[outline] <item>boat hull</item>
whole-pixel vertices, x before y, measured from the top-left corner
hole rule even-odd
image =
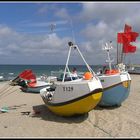
[[[67,104],[67,103],[63,105],[54,106],[52,105],[48,105],[48,104],[45,99],[43,99],[46,104],[47,107],[54,113],[61,116],[70,116],[84,114],[88,112],[94,108],[95,108],[95,107],[99,102],[101,98],[102,94],[102,92],[96,92],[98,93],[93,93],[92,95],[92,93],[88,96],[73,102]]]
[[[104,77],[98,79],[100,79],[105,81],[105,83],[101,85],[103,85],[103,94],[101,100],[98,105],[101,106],[120,106],[124,100],[125,101],[128,97],[130,92],[131,79],[129,74],[128,73],[124,73],[124,74],[121,75],[121,74],[114,76],[106,76],[106,78]]]
[[[128,98],[130,91],[130,81],[126,81],[124,82],[129,83],[128,87],[125,87],[123,83],[121,83],[117,85],[111,87],[107,89],[104,89],[103,91],[103,95],[101,101],[99,103],[100,106],[120,106],[123,101]]]
[[[102,95],[102,91],[103,91],[101,83],[99,79],[93,78],[95,79],[89,80],[84,80],[82,79],[78,80],[74,80],[71,82],[61,82],[55,83],[56,85],[56,87],[54,91],[52,91],[48,92],[48,89],[42,89],[40,92],[40,94],[47,107],[54,113],[61,116],[71,116],[80,114],[84,114],[88,112],[94,108],[98,104],[101,99]],[[52,93],[52,97],[51,100],[48,100],[48,96],[51,92]]]
[[[130,74],[140,75],[140,70],[138,71],[128,71],[129,75]]]
[[[21,87],[20,89],[24,92],[32,93],[36,93],[39,94],[41,89],[42,89],[48,86],[49,85],[43,85],[45,86],[32,87]]]

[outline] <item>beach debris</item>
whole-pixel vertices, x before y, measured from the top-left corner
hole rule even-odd
[[[20,113],[22,113],[22,115],[30,115],[31,111],[25,111]]]
[[[1,107],[4,109],[9,110],[13,110],[26,105],[27,104],[22,104],[18,105],[8,106]]]
[[[5,113],[9,112],[8,108],[7,107],[4,107],[0,108],[0,110],[1,113]]]
[[[15,107],[17,108],[28,105],[26,104],[21,104],[19,105],[15,105],[10,107]]]
[[[18,108],[26,105],[27,104],[23,104],[19,105],[9,106],[5,106],[0,108],[0,112],[3,113],[9,112],[9,110],[14,110]]]
[[[4,126],[4,128],[8,128],[8,126]]]

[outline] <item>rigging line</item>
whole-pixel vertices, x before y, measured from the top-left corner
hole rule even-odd
[[[7,83],[6,82],[2,88],[0,88],[1,90],[0,91],[0,95],[2,91],[8,88],[6,87],[11,85],[9,85],[10,82]]]
[[[68,55],[65,67],[63,78],[62,82],[64,82],[64,80],[65,78],[68,65],[71,52],[71,47],[70,45]]]
[[[72,31],[72,38],[74,43],[76,43],[75,36],[73,28],[73,24],[72,19],[70,19],[70,23]]]
[[[122,64],[124,60],[123,59],[124,55],[123,50],[123,45],[121,45],[121,62]]]
[[[9,92],[9,88],[12,87],[10,85],[4,89],[3,88],[3,92],[2,90],[0,96],[2,96],[6,91],[7,93],[7,89]]]
[[[13,90],[14,91],[7,93],[9,94],[3,94],[5,95],[0,98],[1,99],[2,99],[7,96],[11,94],[16,92],[17,91],[19,90],[17,89]]]
[[[123,59],[125,64],[126,58],[126,53],[125,53]]]
[[[0,95],[0,98],[5,94],[10,91],[10,90],[14,88],[15,87],[10,86],[12,87],[10,87],[4,92]]]
[[[118,42],[117,45],[117,65],[119,61],[118,60]]]
[[[13,93],[14,93],[20,89],[16,89],[11,92],[7,94],[4,94],[6,95],[1,98],[2,99],[7,96]]]

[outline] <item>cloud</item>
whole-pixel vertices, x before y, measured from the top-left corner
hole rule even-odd
[[[130,3],[110,3],[112,2],[108,3],[96,3],[92,2],[94,3],[83,3],[83,7],[81,13],[80,12],[79,16],[81,20],[89,22],[90,21],[96,19],[98,20],[101,19],[108,23],[113,22],[115,22],[119,20],[117,19],[121,20],[125,18],[126,18],[126,14],[128,16],[129,15],[133,15],[136,11],[136,10],[140,11],[138,8],[139,7],[138,5],[140,4]]]
[[[0,25],[0,37],[4,38],[12,34],[14,34],[15,36],[16,32],[15,32],[10,28],[4,25]]]
[[[103,37],[103,34],[104,36],[106,32],[107,34],[110,30],[105,22],[101,21],[96,25],[92,24],[88,24],[85,29],[81,31],[82,36],[83,35],[88,39],[101,39],[99,38]]]
[[[114,49],[110,52],[112,52],[112,56],[114,56],[114,60],[116,58],[117,44],[116,40],[117,38],[117,33],[123,31],[125,23],[131,25],[133,29],[133,31],[139,32],[140,34],[140,30],[139,26],[140,20],[137,15],[140,15],[140,8],[139,10],[140,3],[96,3],[92,2],[94,3],[84,3],[83,2],[81,11],[76,15],[77,19],[77,20],[81,25],[81,22],[84,26],[85,27],[81,29],[80,34],[81,38],[84,38],[84,41],[81,42],[81,47],[88,57],[91,62],[92,59],[92,64],[101,63],[101,64],[105,62],[106,57],[105,52],[101,51],[102,47],[101,47],[103,43],[111,41],[113,41],[113,43]],[[136,58],[137,58],[140,51],[139,47],[140,37],[138,37],[137,40],[136,44],[137,48],[137,52],[135,54]],[[135,60],[138,64],[138,60],[135,59]]]
[[[88,51],[89,49],[89,52],[97,54],[97,52],[101,50],[102,45],[106,42],[113,41],[113,43],[115,43],[114,41],[117,36],[116,31],[112,28],[109,27],[104,21],[100,21],[99,23],[95,25],[93,24],[89,24],[81,31],[81,35],[85,37],[88,41],[84,44],[88,44],[87,45],[85,45],[85,47]]]
[[[50,63],[57,64],[57,62],[65,64],[65,60],[67,53],[68,49],[66,47],[71,35],[72,26],[70,26],[70,18],[72,21],[74,26],[73,28],[76,39],[82,52],[87,59],[86,60],[91,64],[100,64],[105,63],[106,53],[102,49],[102,45],[106,42],[113,41],[114,48],[111,52],[115,59],[116,53],[117,43],[116,41],[118,32],[122,32],[125,24],[126,23],[132,26],[133,30],[140,33],[139,22],[140,24],[140,19],[138,18],[140,14],[140,3],[112,2],[85,2],[83,3],[76,3],[72,5],[56,3],[41,3],[37,4],[36,13],[36,18],[30,17],[32,18],[24,19],[15,27],[16,30],[10,26],[0,25],[0,52],[1,56],[0,63],[5,57],[2,58],[2,56],[7,56],[11,62],[15,62],[17,55],[19,59],[16,61],[24,63],[24,58],[26,63]],[[138,61],[138,56],[140,53],[140,37],[138,37],[135,44],[138,48],[134,58],[137,63]],[[54,24],[56,26],[53,32],[51,32],[51,24]],[[77,59],[72,62],[76,63],[81,62],[80,59],[73,55]]]
[[[64,8],[59,9],[56,13],[55,16],[63,19],[69,19],[70,17],[70,15],[69,15],[67,10]]]
[[[63,55],[66,55],[68,49],[66,49],[67,43],[70,39],[69,37],[60,37],[55,33],[54,33],[47,35],[32,35],[19,33],[6,26],[4,26],[0,25],[0,36],[2,39],[0,42],[0,58],[4,57],[3,58],[3,59],[0,59],[0,63],[1,63],[3,62],[1,61],[7,57],[11,59],[11,61],[19,62],[19,63],[23,61],[24,60],[26,60],[25,63],[29,63],[28,59],[31,60],[35,60],[37,61],[32,63],[42,63],[41,58],[45,58],[50,61],[47,63],[51,63],[51,60],[52,58],[54,62],[54,58],[51,57],[54,56],[58,57],[59,59],[63,59],[62,54]],[[18,60],[15,59],[19,58],[18,59]],[[65,60],[61,61],[63,62]],[[54,63],[56,62],[57,64],[56,60]]]

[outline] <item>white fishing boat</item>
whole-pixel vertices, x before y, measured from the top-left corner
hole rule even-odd
[[[40,92],[40,94],[47,107],[54,113],[63,116],[70,116],[79,114],[83,114],[88,112],[94,108],[98,103],[100,100],[102,96],[102,86],[99,79],[98,78],[90,67],[85,60],[77,45],[75,45],[71,42],[68,43],[69,47],[69,51],[65,68],[63,76],[63,78],[58,80],[51,86],[47,88],[42,89]],[[71,52],[72,49],[77,50],[85,63],[86,67],[87,65],[88,72],[85,72],[85,73],[82,78],[77,78],[73,79],[69,69],[68,66],[70,56]],[[69,73],[70,77],[68,76],[67,78],[67,73]]]
[[[30,84],[25,81],[26,84],[22,85],[20,89],[24,92],[33,93],[40,93],[40,90],[44,88],[48,87],[53,84],[42,81],[36,81],[36,83],[32,84]]]
[[[129,66],[128,68],[127,66],[128,73],[131,74],[140,75],[140,67]]]
[[[40,90],[43,88],[48,87],[53,84],[49,83],[51,82],[47,82],[38,80],[37,79],[35,75],[32,71],[33,70],[26,70],[22,72],[16,77],[16,78],[11,81],[11,85],[16,85],[20,86],[20,89],[24,92],[36,93],[40,93]]]

